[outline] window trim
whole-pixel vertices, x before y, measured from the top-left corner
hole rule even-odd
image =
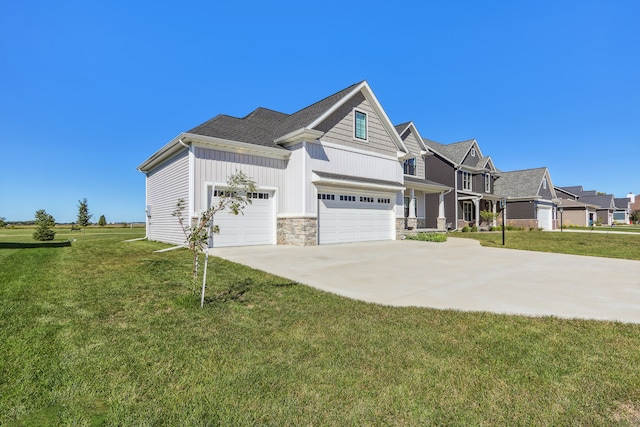
[[[485,183],[485,193],[491,193],[491,175],[489,174],[484,174]]]
[[[474,220],[474,203],[468,200],[464,200],[463,203],[463,220],[469,222],[475,221]],[[469,206],[469,212],[468,210],[469,215],[469,219],[467,219],[467,212],[465,208],[467,206]]]
[[[472,147],[470,151],[470,155],[473,157],[476,157],[476,151],[475,147]]]
[[[359,109],[355,108],[353,110],[353,138],[358,141],[368,142],[368,138],[369,134],[368,129],[368,113]],[[358,137],[357,126],[357,122],[358,122],[357,118],[358,114],[362,114],[364,117],[364,138]]]
[[[464,170],[462,170],[462,189],[465,191],[473,191],[473,187],[472,180],[473,182],[473,177],[472,173]],[[468,180],[464,178],[468,176]]]

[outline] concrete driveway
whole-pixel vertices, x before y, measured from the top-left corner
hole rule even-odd
[[[211,249],[210,254],[246,265],[333,293],[364,301],[397,306],[414,306],[539,316],[549,315],[567,318],[585,318],[640,323],[640,261],[622,260],[481,247],[474,239],[449,238],[446,243],[436,243],[412,241],[392,241],[357,243],[305,247],[283,246],[264,246]]]

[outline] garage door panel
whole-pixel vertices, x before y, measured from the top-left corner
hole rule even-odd
[[[393,212],[393,203],[378,203],[378,197],[365,196],[365,201],[360,202],[361,194],[352,194],[356,196],[355,200],[319,200],[319,244],[336,243],[341,243],[358,241],[393,240],[395,222]],[[393,194],[384,197],[389,200],[393,200]],[[342,195],[351,193],[338,192]],[[335,192],[336,199],[340,196]]]
[[[271,193],[265,193],[270,195],[268,199],[252,199],[252,203],[245,206],[242,213],[235,215],[229,211],[218,212],[214,219],[214,225],[218,225],[220,232],[214,235],[211,243],[215,247],[239,246],[254,245],[268,245],[274,243],[275,229],[275,211],[273,205],[273,198]],[[219,199],[215,196],[211,202],[214,204],[218,203]]]

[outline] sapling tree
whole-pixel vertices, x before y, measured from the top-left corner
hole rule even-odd
[[[106,226],[106,219],[104,215],[101,215],[98,221],[98,225],[102,227]]]
[[[86,198],[79,200],[77,220],[77,225],[82,227],[83,233],[83,237],[85,233],[85,228],[90,224],[90,220],[92,216],[89,213],[87,199]]]
[[[184,217],[185,203],[184,199],[179,199],[172,215],[177,218],[185,236],[185,246],[193,253],[193,263],[192,270],[194,287],[198,279],[199,259],[201,254],[205,253],[205,261],[202,285],[201,300],[201,308],[204,304],[204,297],[206,285],[206,273],[208,261],[208,245],[210,237],[214,234],[219,232],[219,226],[213,224],[215,215],[220,212],[225,210],[232,214],[237,215],[242,213],[246,205],[253,203],[249,194],[256,191],[256,183],[243,172],[238,171],[228,177],[226,188],[218,194],[218,201],[205,210],[196,218]]]
[[[53,240],[55,236],[56,232],[52,229],[55,224],[55,220],[52,215],[48,214],[43,208],[35,212],[35,220],[37,228],[33,234],[33,239],[40,241],[46,241]]]

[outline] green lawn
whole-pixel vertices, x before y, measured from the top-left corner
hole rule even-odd
[[[551,252],[602,257],[619,258],[634,260],[640,260],[640,234],[636,235],[570,232],[510,231],[505,231],[505,248],[547,252]],[[502,247],[502,232],[480,232],[468,233],[456,232],[451,234],[452,237],[472,238],[480,241],[483,246]]]
[[[164,245],[143,241],[121,243],[124,239],[142,236],[143,230],[89,230],[85,239],[74,231],[75,242],[65,247],[60,230],[57,245],[34,245],[26,230],[0,231],[0,426],[80,425],[358,425],[637,425],[640,421],[640,326],[610,322],[524,317],[413,308],[393,308],[350,300],[306,287],[275,276],[213,258],[206,308],[202,309],[189,284],[190,254],[183,250],[152,254]]]

